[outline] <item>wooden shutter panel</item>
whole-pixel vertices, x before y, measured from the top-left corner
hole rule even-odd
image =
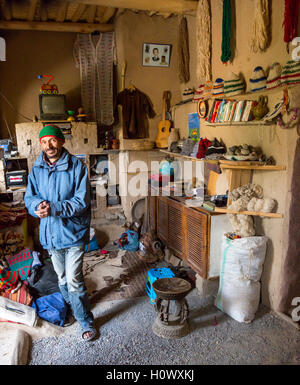
[[[168,201],[168,243],[170,246],[179,257],[182,257],[183,251],[183,242],[182,215],[183,205],[175,201]]]
[[[161,197],[158,199],[157,208],[157,221],[158,229],[157,234],[158,232],[158,237],[167,244],[168,242],[168,212],[167,201]]]
[[[195,272],[197,272],[202,278],[207,279],[208,242],[208,215],[204,213],[185,207],[184,209],[185,223],[185,235],[186,239],[185,246],[185,257],[187,262]]]

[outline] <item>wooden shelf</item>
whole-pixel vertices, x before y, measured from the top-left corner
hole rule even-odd
[[[176,157],[187,159],[194,161],[200,161],[208,163],[217,164],[220,162],[218,160],[208,159],[199,159],[195,157],[188,156],[176,153],[170,152],[166,150],[160,149],[159,151],[167,154],[171,156]]]
[[[243,211],[238,211],[232,210],[225,208],[221,208],[215,207],[214,211],[218,213],[233,214],[247,215],[258,216],[274,218],[283,218],[283,214],[279,213],[271,213],[261,212]]]
[[[236,165],[220,164],[221,169],[225,169],[242,170],[255,170],[268,171],[266,170],[273,171],[282,171],[286,170],[286,166],[268,165]]]
[[[238,122],[208,122],[204,120],[203,119],[204,124],[208,126],[255,126],[266,125],[270,125],[274,124],[274,122],[268,121],[259,120],[259,121]]]

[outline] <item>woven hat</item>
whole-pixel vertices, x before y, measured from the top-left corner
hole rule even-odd
[[[255,92],[260,91],[266,88],[266,82],[267,78],[265,73],[262,67],[261,66],[257,66],[254,70],[252,75],[250,79],[250,86],[251,92]]]
[[[212,88],[213,86],[212,81],[208,80],[205,84],[203,90],[203,100],[209,99],[211,97],[212,93]]]
[[[44,137],[49,136],[54,137],[58,140],[64,143],[65,142],[65,138],[61,130],[58,126],[52,125],[47,125],[42,128],[39,134],[39,140],[41,143],[41,139]]]
[[[297,61],[289,60],[283,68],[280,79],[282,84],[291,85],[300,83],[300,61]]]
[[[223,97],[224,95],[224,80],[221,78],[217,78],[214,83],[213,85],[212,94],[213,97]]]
[[[224,83],[224,92],[226,96],[232,96],[242,94],[244,91],[245,86],[243,80],[237,75],[231,72],[225,80]]]
[[[194,96],[193,100],[196,101],[203,99],[203,96],[204,84],[200,84],[196,90]]]
[[[268,75],[266,85],[267,83],[267,89],[272,89],[277,87],[281,85],[281,81],[280,78],[282,69],[280,64],[276,62],[277,63],[273,63],[273,64],[271,67]]]

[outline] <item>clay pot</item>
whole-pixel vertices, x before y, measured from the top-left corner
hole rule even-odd
[[[251,108],[251,112],[252,112],[255,119],[255,120],[259,120],[261,119],[268,113],[269,109],[267,105],[268,98],[266,97],[268,96],[260,96],[258,100],[258,104]]]

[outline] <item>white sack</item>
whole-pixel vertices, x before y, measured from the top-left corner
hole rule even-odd
[[[266,252],[267,237],[262,236],[248,237],[232,240],[224,236],[222,243],[222,253],[220,271],[220,280],[218,294],[216,298],[215,305],[221,310],[239,322],[251,322],[254,318],[259,305],[260,295],[260,280]]]

